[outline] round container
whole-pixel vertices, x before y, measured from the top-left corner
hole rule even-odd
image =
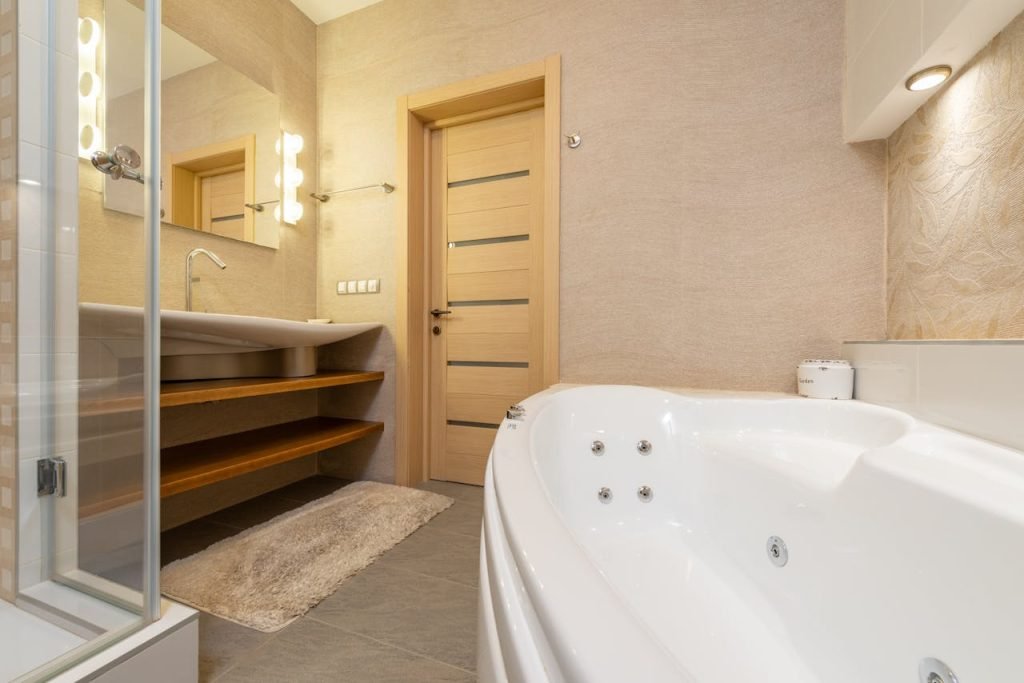
[[[854,371],[848,360],[827,360],[809,359],[804,361],[798,366],[797,375],[798,394],[804,397],[826,399],[851,399],[853,395]]]

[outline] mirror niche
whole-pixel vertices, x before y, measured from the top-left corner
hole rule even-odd
[[[162,33],[162,166],[161,213],[164,224],[277,249],[280,224],[277,213],[282,197],[275,178],[280,178],[281,158],[274,148],[281,136],[279,100],[277,96],[165,26]],[[103,0],[105,86],[102,94],[102,149],[112,152],[117,145],[126,145],[143,154],[143,42],[136,37],[144,35],[144,12],[127,0]],[[103,177],[103,209],[141,217],[144,186],[127,178]]]

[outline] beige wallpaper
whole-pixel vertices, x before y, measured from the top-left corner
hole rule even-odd
[[[888,242],[888,336],[897,339],[1024,337],[1024,86],[1024,15],[1015,20],[941,93],[918,111],[889,139]]]
[[[842,142],[841,105],[844,6],[842,0],[801,0],[768,4],[754,0],[650,0],[642,6],[618,0],[387,0],[318,28],[318,69],[322,186],[341,187],[395,179],[395,100],[402,95],[562,53],[563,61],[563,132],[581,132],[583,147],[563,150],[561,185],[561,378],[569,382],[612,382],[794,391],[794,366],[805,356],[838,356],[842,339],[879,338],[884,332],[885,143],[848,146]],[[321,209],[319,315],[337,320],[382,320],[388,330],[337,362],[364,359],[370,366],[393,370],[395,208],[392,199],[377,192],[337,197]],[[377,445],[356,457],[337,458],[336,466],[348,475],[388,479],[393,475],[393,378],[362,396],[322,397],[322,410],[356,411],[387,420],[389,428]],[[335,280],[382,276],[381,295],[337,296]]]
[[[307,151],[298,158],[306,177],[306,187],[315,187],[317,170],[315,150],[317,146],[316,104],[316,26],[291,3],[279,0],[231,0],[217,3],[203,0],[164,0],[164,24],[281,98],[281,127],[304,136]],[[168,226],[161,235],[161,282],[163,307],[184,308],[184,258],[191,249],[202,245],[216,252],[229,266],[222,272],[210,263],[198,263],[196,296],[203,308],[224,313],[255,314],[303,320],[315,316],[316,296],[317,220],[313,200],[305,198],[306,215],[298,226],[281,226],[279,250],[275,250]],[[102,209],[101,182],[85,161],[80,164],[80,301],[141,305],[143,276],[141,219]],[[98,0],[82,1],[83,8]]]

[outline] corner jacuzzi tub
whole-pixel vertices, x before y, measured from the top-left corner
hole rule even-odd
[[[900,412],[857,402],[670,392],[639,387],[595,386],[553,389],[525,400],[522,420],[504,420],[494,445],[487,474],[481,566],[479,669],[481,681],[543,682],[866,683],[985,683],[1024,679],[1020,655],[1024,640],[1024,454],[922,423]]]

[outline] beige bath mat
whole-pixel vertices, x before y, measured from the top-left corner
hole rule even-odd
[[[219,542],[201,552],[168,565],[161,572],[162,590],[168,597],[245,626],[269,633],[279,630],[334,592],[339,585],[453,503],[451,498],[430,492],[372,482],[355,482],[330,495]]]

